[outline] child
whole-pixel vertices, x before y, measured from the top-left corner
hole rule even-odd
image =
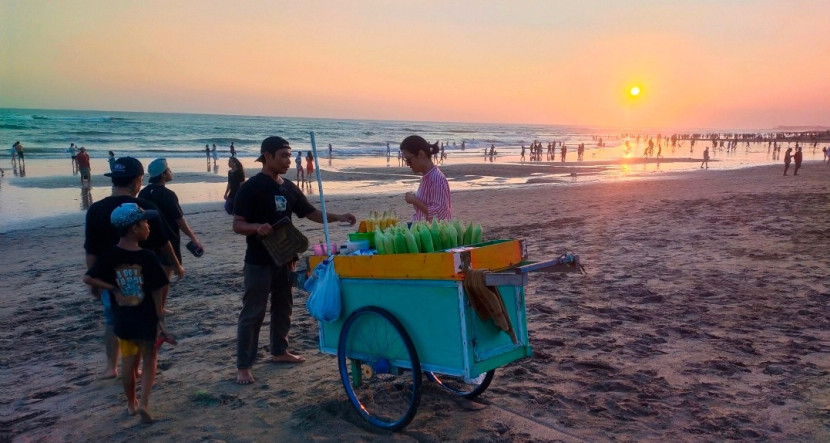
[[[123,203],[113,211],[110,218],[111,225],[117,229],[120,239],[116,246],[100,256],[84,277],[84,283],[107,291],[113,308],[115,333],[122,356],[123,387],[126,395],[130,415],[140,414],[143,422],[150,424],[153,420],[149,408],[149,399],[156,372],[157,356],[156,339],[160,337],[170,342],[176,342],[166,332],[161,300],[163,287],[169,282],[156,254],[141,248],[138,243],[148,238],[150,231],[147,219],[159,217],[157,211],[144,211],[136,203]],[[139,364],[143,357],[141,379],[141,400],[136,402],[136,384]]]

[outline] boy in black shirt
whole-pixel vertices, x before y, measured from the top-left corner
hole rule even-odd
[[[87,268],[91,268],[101,254],[112,248],[119,240],[119,235],[110,222],[112,212],[123,203],[134,203],[146,210],[158,210],[154,203],[136,197],[141,188],[144,171],[143,165],[136,159],[131,157],[121,157],[113,163],[111,172],[103,175],[110,177],[112,181],[112,195],[92,204],[87,211],[84,246]],[[106,368],[101,378],[113,378],[117,377],[118,345],[114,332],[114,321],[112,311],[106,291],[100,292],[93,287],[93,296],[100,299],[103,309],[105,323],[104,340],[106,355]],[[184,276],[184,272],[169,241],[170,234],[165,224],[159,219],[149,220],[151,230],[148,238],[141,242],[141,246],[152,251],[161,251],[167,262],[175,264],[173,270],[180,278]]]
[[[112,212],[111,223],[118,231],[120,238],[116,246],[102,254],[83,278],[84,283],[108,292],[114,316],[114,329],[122,357],[122,378],[130,415],[140,414],[143,422],[148,423],[153,421],[149,408],[150,391],[155,379],[157,356],[155,342],[159,333],[170,342],[174,342],[166,333],[162,305],[162,288],[169,282],[156,254],[140,247],[139,242],[149,238],[150,229],[147,219],[159,217],[156,211],[144,211],[135,203],[123,203]],[[136,383],[138,368],[143,357],[143,362],[141,378],[141,399],[136,402]]]

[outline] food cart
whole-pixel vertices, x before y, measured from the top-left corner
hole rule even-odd
[[[422,374],[456,395],[472,399],[485,391],[491,382],[496,368],[532,355],[528,337],[524,287],[530,271],[569,272],[582,270],[576,255],[568,254],[556,259],[536,262],[528,260],[524,240],[495,240],[488,242],[430,253],[357,256],[334,256],[334,266],[340,278],[342,311],[337,321],[319,323],[319,347],[321,352],[337,356],[342,383],[351,402],[359,414],[372,425],[389,430],[400,430],[412,420],[420,403]],[[489,320],[483,320],[474,308],[463,283],[469,270],[489,270],[484,275],[485,284],[496,289],[515,335],[515,340]],[[309,262],[310,270],[326,257],[311,256]]]

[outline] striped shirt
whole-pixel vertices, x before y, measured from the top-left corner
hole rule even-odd
[[[449,220],[452,218],[451,197],[449,186],[446,178],[438,167],[434,167],[423,175],[418,189],[416,193],[416,197],[425,203],[428,209],[428,214],[423,213],[416,205],[413,221],[425,220],[430,221],[434,218],[441,220]]]

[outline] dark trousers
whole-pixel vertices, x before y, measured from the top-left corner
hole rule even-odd
[[[270,349],[271,355],[279,355],[285,353],[288,347],[288,340],[287,336],[291,325],[291,317],[293,309],[293,298],[289,268],[285,266],[266,265],[244,264],[244,285],[243,306],[238,319],[237,340],[237,369],[248,369],[252,367],[257,355],[259,333],[265,317],[269,296],[271,302]]]

